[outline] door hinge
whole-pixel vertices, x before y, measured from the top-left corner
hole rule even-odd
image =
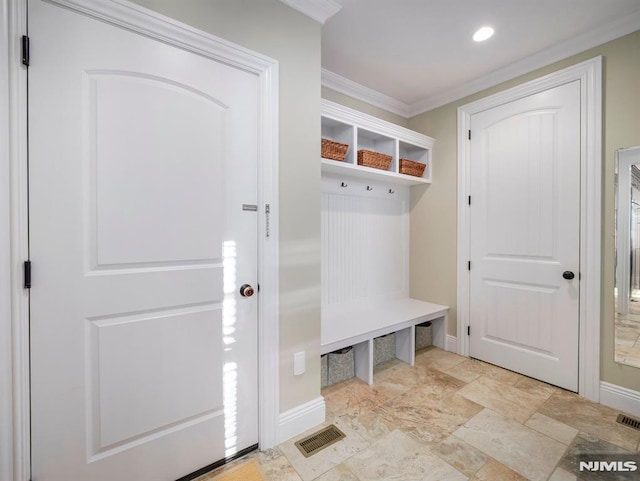
[[[468,261],[468,269],[470,272],[471,268],[471,261]]]
[[[26,289],[30,289],[31,287],[31,260],[26,260],[23,265],[24,273],[24,288]]]
[[[471,196],[468,196],[468,205],[471,205]]]
[[[467,326],[467,335],[470,336],[470,326],[471,325]]]
[[[30,39],[28,36],[24,35],[25,36],[22,36],[21,48],[22,64],[28,67],[30,64]]]
[[[468,130],[468,140],[471,140],[471,130]]]

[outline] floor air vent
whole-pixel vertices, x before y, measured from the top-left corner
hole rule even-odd
[[[338,428],[333,425],[329,425],[321,430],[301,440],[294,443],[305,457],[309,457],[314,454],[346,437]]]
[[[640,420],[621,414],[619,414],[617,418],[617,422],[624,425],[632,428],[638,430],[640,430]]]

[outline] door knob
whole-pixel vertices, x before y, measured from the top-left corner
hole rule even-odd
[[[247,284],[243,284],[240,288],[240,292],[241,296],[246,297],[251,297],[254,293],[254,289],[251,285]]]
[[[569,280],[573,279],[575,276],[575,274],[573,272],[569,271],[564,271],[562,275],[563,278]]]

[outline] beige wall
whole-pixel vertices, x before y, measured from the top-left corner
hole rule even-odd
[[[402,116],[390,112],[380,108],[333,90],[326,87],[322,87],[321,94],[323,99],[329,100],[350,108],[404,127],[408,127],[408,119]]]
[[[273,58],[279,62],[280,86],[280,177],[280,322],[280,412],[286,411],[320,396],[320,166],[319,162],[320,104],[320,25],[276,0],[133,0],[137,3],[205,31]],[[306,350],[307,367],[305,375],[293,376],[293,353]]]
[[[436,138],[434,153],[434,183],[429,186],[412,188],[411,205],[411,296],[448,305],[453,308],[448,330],[451,335],[456,335],[456,206],[457,152],[456,148],[457,110],[460,106],[568,66],[599,56],[603,56],[603,196],[602,219],[601,380],[640,391],[640,370],[613,362],[614,214],[614,157],[616,149],[640,144],[640,31],[631,34],[529,74],[431,111],[409,120],[409,127]]]

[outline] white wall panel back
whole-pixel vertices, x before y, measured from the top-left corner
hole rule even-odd
[[[365,273],[366,264],[364,248],[367,238],[367,219],[361,214],[367,210],[367,200],[360,197],[342,195],[330,193],[322,193],[322,249],[323,255],[322,288],[323,304],[337,304],[351,300],[366,297],[367,287],[367,281]]]
[[[408,297],[408,236],[409,232],[408,201],[408,188],[382,183],[329,176],[324,176],[321,207],[322,269],[322,297],[323,309],[341,308],[367,302],[374,299]]]

